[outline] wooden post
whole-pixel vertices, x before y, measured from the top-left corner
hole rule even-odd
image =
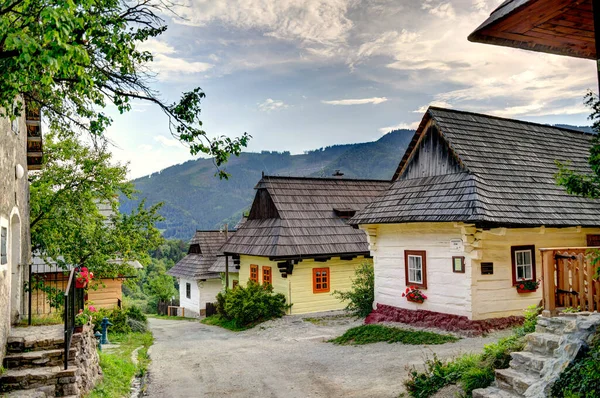
[[[228,257],[229,256],[225,255],[225,281],[226,283],[225,290],[228,290],[229,286],[229,268]],[[228,225],[226,222],[225,227],[225,241],[229,240],[228,239]]]
[[[543,289],[543,297],[544,307],[543,316],[551,317],[556,306],[555,299],[555,292],[554,251],[550,250],[542,251],[542,267]]]

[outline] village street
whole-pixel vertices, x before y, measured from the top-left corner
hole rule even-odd
[[[291,316],[267,322],[251,330],[235,333],[218,327],[204,325],[196,321],[150,319],[150,326],[156,340],[150,351],[152,362],[149,368],[149,384],[146,395],[153,398],[174,397],[299,397],[397,397],[404,389],[402,383],[407,374],[406,365],[422,366],[424,356],[434,353],[444,359],[462,352],[482,350],[484,344],[497,340],[501,336],[497,334],[483,338],[469,338],[439,346],[417,346],[382,343],[359,346],[337,346],[323,341],[341,334],[347,329],[361,323],[347,318],[315,324]]]

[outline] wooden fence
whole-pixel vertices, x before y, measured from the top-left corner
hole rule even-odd
[[[551,314],[555,314],[557,309],[569,307],[578,308],[582,311],[600,311],[600,281],[596,278],[598,265],[593,263],[592,259],[598,256],[600,248],[553,248],[551,249],[540,249],[542,256],[542,279],[544,298],[544,310]]]

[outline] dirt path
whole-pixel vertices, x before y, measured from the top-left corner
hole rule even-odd
[[[268,322],[252,330],[236,333],[194,321],[176,321],[149,319],[156,340],[150,351],[152,362],[149,369],[150,380],[147,395],[154,398],[173,397],[283,397],[287,398],[324,397],[397,397],[404,389],[402,383],[406,376],[406,365],[422,365],[424,356],[434,353],[443,358],[454,356],[464,352],[481,350],[484,344],[497,340],[500,335],[492,335],[485,338],[466,338],[458,342],[435,346],[415,346],[381,343],[362,346],[337,346],[323,341],[341,334],[347,329],[360,323],[345,318],[314,324],[290,315],[280,320]]]

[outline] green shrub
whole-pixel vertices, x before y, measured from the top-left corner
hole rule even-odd
[[[597,387],[600,386],[600,332],[597,332],[593,340],[589,352],[582,351],[575,360],[561,375],[559,379],[554,385],[552,389],[552,396],[577,397],[596,398],[600,397],[600,389]]]
[[[351,290],[345,292],[334,290],[333,295],[343,301],[347,301],[348,303],[345,310],[353,314],[358,317],[366,317],[373,310],[374,292],[374,267],[372,262],[365,261],[355,269],[355,276],[352,282]]]
[[[462,388],[468,396],[471,396],[473,390],[480,388],[486,388],[494,382],[495,377],[495,373],[493,368],[489,367],[470,367],[463,372],[460,379],[460,384]]]
[[[144,324],[147,323],[147,318],[145,315],[138,306],[132,305],[133,306],[126,307],[125,312],[127,317],[134,320],[144,323]]]
[[[108,331],[112,333],[120,333],[124,334],[131,333],[131,329],[127,322],[127,316],[124,310],[117,308],[111,309],[101,308],[92,314],[94,326],[94,330],[97,331],[101,330],[101,323],[104,317],[108,318],[109,322],[113,325],[108,326]]]
[[[278,293],[274,295],[272,284],[261,285],[250,280],[245,287],[239,286],[234,289],[229,289],[224,293],[220,293],[217,298],[217,310],[221,316],[228,320],[233,320],[236,326],[241,328],[253,324],[274,318],[283,316],[289,307],[286,303],[285,295]]]
[[[529,333],[535,332],[535,328],[537,324],[537,317],[541,312],[543,308],[535,305],[527,307],[524,312],[524,316],[525,320],[522,326],[515,329],[516,334],[522,336]]]

